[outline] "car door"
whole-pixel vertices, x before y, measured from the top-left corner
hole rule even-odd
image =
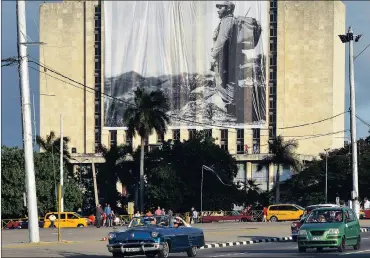
[[[353,229],[353,225],[350,220],[348,210],[344,210],[344,218],[345,228],[346,244],[349,245],[353,243],[354,232]]]
[[[77,224],[79,218],[72,213],[67,213],[66,216],[66,227],[75,227],[79,226]]]
[[[349,219],[349,223],[350,225],[353,243],[354,245],[357,241],[357,239],[360,234],[360,225],[358,220],[352,209],[349,209],[348,211]]]
[[[283,221],[288,220],[289,217],[290,209],[288,205],[279,205],[278,210],[278,217],[280,221]]]

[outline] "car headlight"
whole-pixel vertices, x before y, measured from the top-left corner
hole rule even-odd
[[[307,235],[307,231],[305,230],[299,230],[299,235],[303,235],[301,236]]]
[[[329,229],[328,232],[328,234],[339,234],[340,233],[339,229]]]
[[[152,232],[151,235],[153,238],[157,237],[158,236],[158,232]]]
[[[114,233],[109,233],[108,235],[108,239],[110,239],[110,240],[115,238],[116,236],[116,234]]]

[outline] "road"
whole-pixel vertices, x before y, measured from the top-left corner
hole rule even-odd
[[[335,250],[325,249],[323,253],[317,253],[315,249],[310,249],[305,253],[298,253],[297,248],[297,243],[292,242],[262,243],[243,246],[220,248],[215,248],[199,250],[197,257],[221,258],[234,257],[254,257],[305,258],[317,257],[334,258],[346,257],[353,258],[361,258],[370,257],[370,232],[361,233],[362,239],[362,246],[360,250],[356,251],[350,246],[344,253],[339,253]],[[96,241],[94,242],[64,244],[57,244],[53,243],[36,246],[31,246],[21,245],[10,247],[3,247],[2,252],[2,257],[56,257],[79,258],[97,258],[112,257],[105,247],[107,243],[106,241]],[[184,254],[171,254],[170,257],[188,257]],[[145,256],[136,256],[139,258],[145,258]]]

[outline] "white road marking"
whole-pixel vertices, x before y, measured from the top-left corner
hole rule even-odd
[[[247,253],[248,252],[244,252],[242,253],[231,253],[225,254],[213,255],[205,256],[208,257],[224,257],[238,255],[246,255]]]
[[[370,249],[366,250],[358,251],[353,252],[340,254],[341,255],[350,255],[354,254],[365,253],[370,252]]]

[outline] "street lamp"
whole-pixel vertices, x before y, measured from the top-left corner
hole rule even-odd
[[[324,149],[326,153],[326,171],[325,182],[326,180],[325,185],[325,203],[328,203],[327,199],[328,185],[328,150],[330,150],[330,148],[326,148],[328,149]]]
[[[343,35],[338,35],[342,43],[349,43],[349,72],[350,94],[350,111],[351,131],[352,153],[352,168],[353,186],[353,190],[351,195],[353,200],[353,209],[358,219],[359,217],[359,207],[358,198],[359,194],[358,183],[358,176],[357,153],[356,130],[356,122],[355,99],[355,95],[354,72],[354,68],[353,61],[354,63],[353,50],[353,41],[358,42],[362,35],[354,35],[353,32],[352,27],[349,27],[347,34]]]

